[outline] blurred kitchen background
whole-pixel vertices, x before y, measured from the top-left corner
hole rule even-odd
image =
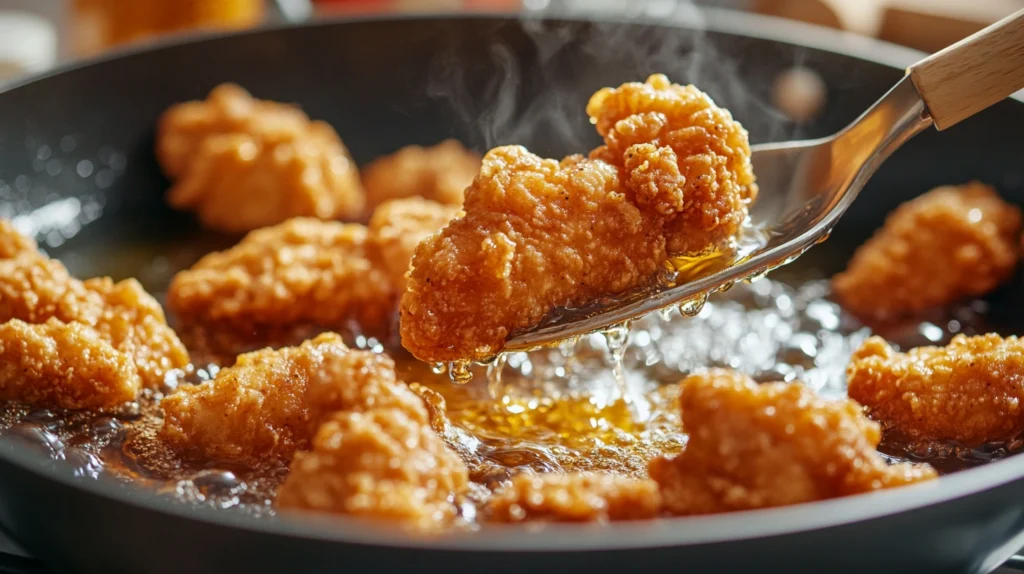
[[[345,0],[0,0],[0,83],[10,82],[24,75],[39,72],[64,61],[100,54],[110,49],[167,35],[214,29],[239,29],[280,22],[351,14],[456,11],[565,11],[635,12],[647,5],[667,13],[680,3],[717,6],[769,14],[863,34],[929,52],[941,48],[1023,7],[1023,0]]]

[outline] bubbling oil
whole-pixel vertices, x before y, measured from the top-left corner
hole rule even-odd
[[[871,332],[830,301],[827,282],[805,282],[796,288],[768,278],[751,284],[743,283],[685,310],[643,318],[610,333],[589,335],[553,347],[501,355],[488,365],[465,365],[465,369],[479,376],[463,385],[452,385],[447,373],[394,351],[399,377],[421,391],[443,421],[445,440],[467,461],[473,479],[485,493],[520,472],[606,471],[643,478],[650,458],[678,453],[686,444],[678,410],[678,382],[685,374],[709,367],[728,367],[750,374],[759,381],[802,381],[826,397],[845,397],[845,368],[851,353]],[[273,512],[274,492],[288,471],[285,465],[255,470],[211,464],[195,466],[177,459],[156,437],[162,423],[159,405],[163,393],[146,391],[135,406],[107,414],[67,413],[10,404],[0,409],[0,437],[29,446],[46,457],[71,466],[82,479],[122,481],[152,489],[182,503],[261,515]],[[882,334],[902,347],[946,343],[955,333],[987,332],[984,308],[972,305],[952,310],[950,315],[892,327]],[[889,440],[880,449],[895,458],[934,461],[943,472],[971,466],[1022,448],[1017,442],[967,450],[953,445],[926,453]],[[197,384],[216,376],[216,364],[172,372],[161,391],[171,392],[180,385]],[[381,353],[380,343],[357,336],[352,345]]]

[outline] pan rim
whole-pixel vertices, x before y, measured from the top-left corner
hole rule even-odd
[[[452,533],[433,538],[415,538],[391,529],[374,527],[359,519],[309,515],[256,518],[244,513],[183,504],[152,491],[112,481],[84,479],[75,475],[70,467],[6,443],[0,450],[0,459],[45,480],[113,502],[183,519],[203,522],[223,527],[296,539],[438,551],[524,551],[541,552],[615,550],[698,545],[784,535],[864,521],[905,512],[965,497],[1024,479],[1024,457],[1012,457],[943,477],[936,481],[895,489],[785,507],[703,516],[601,525],[490,526],[478,531]],[[714,8],[700,8],[698,21],[668,20],[664,18],[617,18],[603,14],[575,18],[556,14],[506,14],[491,12],[333,18],[312,23],[275,25],[249,31],[182,35],[142,45],[116,50],[101,57],[73,63],[0,87],[0,95],[46,78],[135,55],[236,37],[278,33],[282,30],[325,27],[372,22],[427,20],[508,19],[635,24],[704,30],[806,47],[901,69],[925,56],[921,52],[857,35],[781,19]]]

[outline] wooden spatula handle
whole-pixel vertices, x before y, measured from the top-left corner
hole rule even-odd
[[[908,71],[937,128],[943,130],[1005,98],[1024,87],[1024,10],[1021,10],[911,66]]]

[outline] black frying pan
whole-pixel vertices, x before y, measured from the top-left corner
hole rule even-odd
[[[172,103],[203,96],[220,81],[236,81],[260,97],[300,103],[312,116],[332,122],[361,163],[408,143],[428,144],[453,135],[481,149],[497,144],[521,143],[551,157],[592,146],[597,140],[582,111],[587,96],[596,88],[664,71],[677,81],[697,83],[745,123],[755,142],[830,134],[846,124],[891,86],[918,54],[875,42],[763,18],[708,10],[699,22],[666,23],[529,20],[481,17],[338,22],[210,38],[128,53],[40,78],[0,94],[0,207],[19,211],[70,198],[70,206],[101,208],[102,215],[69,239],[51,236],[51,250],[80,274],[128,275],[125,265],[197,234],[190,217],[170,212],[161,199],[167,185],[152,156],[153,125],[159,114]],[[83,572],[472,572],[983,572],[993,569],[1024,544],[1024,457],[1009,458],[914,487],[780,509],[602,527],[490,528],[431,541],[413,541],[345,519],[326,521],[252,517],[175,503],[147,491],[74,476],[64,463],[48,461],[16,444],[0,442],[0,523],[30,552],[56,570]],[[921,134],[884,165],[827,243],[807,256],[826,273],[843,266],[849,252],[899,203],[934,186],[977,178],[997,185],[1005,197],[1022,204],[1024,104],[1008,100],[946,132]],[[831,93],[824,112],[814,124],[801,128],[784,120],[768,106],[771,79],[796,62],[820,71]],[[994,313],[1009,330],[1024,325],[1024,308],[1004,291],[993,299]],[[76,161],[92,161],[88,177],[80,177]],[[52,158],[65,167],[49,170]]]

